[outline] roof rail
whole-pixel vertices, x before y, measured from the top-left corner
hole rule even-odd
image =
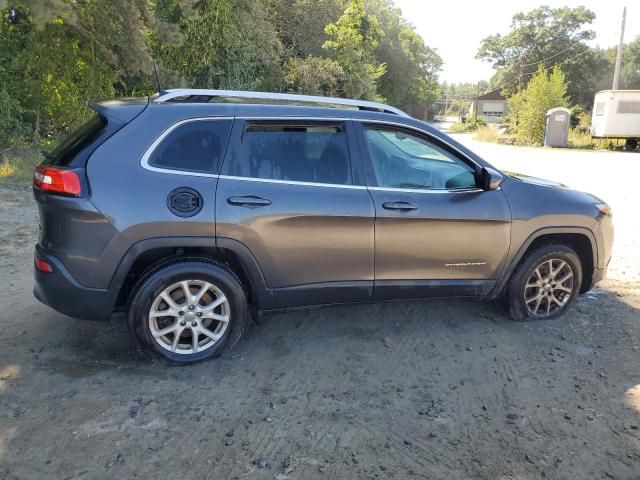
[[[355,108],[362,110],[390,113],[409,118],[408,114],[394,107],[380,103],[367,101],[330,97],[291,94],[247,91],[220,90],[198,89],[170,89],[157,93],[152,97],[152,101],[156,103],[173,102],[207,102],[216,97],[227,98],[240,98],[293,102],[323,104],[327,106],[343,106]]]

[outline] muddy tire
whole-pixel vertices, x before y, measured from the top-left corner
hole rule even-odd
[[[580,290],[582,275],[582,267],[578,256],[574,250],[564,245],[548,245],[537,248],[525,256],[517,267],[510,280],[505,297],[511,318],[517,321],[543,320],[558,318],[566,312]]]
[[[170,364],[186,364],[213,358],[228,350],[237,343],[249,323],[249,308],[244,287],[236,275],[224,265],[206,258],[185,258],[172,260],[151,270],[138,282],[127,312],[129,327],[143,353]]]

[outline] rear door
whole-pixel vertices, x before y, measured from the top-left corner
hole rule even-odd
[[[510,233],[510,211],[502,190],[485,191],[477,187],[478,167],[460,153],[424,132],[395,125],[370,123],[358,125],[368,184],[376,209],[375,240],[375,280],[374,297],[378,299],[458,295],[483,295],[494,285],[508,252]]]
[[[279,307],[364,300],[370,299],[373,287],[374,209],[371,198],[364,184],[362,166],[356,154],[351,121],[340,120],[334,121],[237,119],[235,123],[230,146],[221,171],[216,196],[217,235],[242,242],[252,253],[260,265],[268,287],[273,290]]]

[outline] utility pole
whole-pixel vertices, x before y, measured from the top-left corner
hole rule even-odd
[[[612,89],[617,91],[619,80],[619,73],[621,65],[624,36],[625,25],[626,11],[626,5],[623,10],[620,34],[619,42],[617,51],[613,81]]]

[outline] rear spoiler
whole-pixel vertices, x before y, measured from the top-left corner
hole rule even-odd
[[[93,110],[109,119],[112,119],[119,123],[125,124],[128,123],[140,114],[148,106],[149,102],[148,97],[143,97],[141,98],[124,98],[100,101],[92,103],[90,106]]]

